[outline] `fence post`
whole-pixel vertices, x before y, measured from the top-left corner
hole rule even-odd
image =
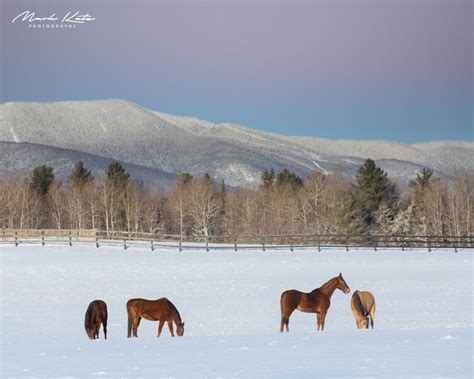
[[[428,252],[431,252],[431,245],[429,237],[427,240],[429,240],[427,242],[428,248]]]
[[[290,236],[290,251],[292,252],[294,251],[293,246],[293,238],[294,237]]]
[[[206,247],[206,251],[209,252],[208,240],[208,236],[207,235],[205,239]]]
[[[127,248],[126,239],[124,239],[124,250],[128,249]]]
[[[234,247],[236,253],[237,251],[237,239],[235,239],[234,243]]]
[[[151,251],[154,251],[154,242],[152,237],[151,242]]]
[[[318,241],[318,252],[321,252],[321,245],[320,236],[318,233],[318,239],[317,237]]]
[[[180,239],[179,244],[179,252],[182,252],[182,242]]]
[[[98,233],[96,230],[95,232],[96,248],[99,248],[99,242]]]
[[[377,239],[375,236],[374,243],[374,252],[377,252]]]
[[[18,246],[18,232],[15,232],[15,246]]]
[[[42,238],[42,246],[45,246],[44,233],[43,229],[41,232]]]
[[[264,253],[265,251],[265,239],[262,235],[262,249]]]
[[[348,252],[349,251],[348,242],[348,235],[346,235],[346,251]]]
[[[73,232],[69,231],[69,246],[72,246],[72,233]]]

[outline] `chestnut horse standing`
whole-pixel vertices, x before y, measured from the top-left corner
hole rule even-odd
[[[131,299],[128,301],[126,306],[128,315],[128,338],[132,338],[132,329],[133,331],[133,337],[137,337],[137,330],[142,318],[152,321],[159,321],[158,332],[157,337],[159,337],[165,322],[167,322],[171,334],[174,338],[173,321],[176,325],[176,329],[178,336],[183,336],[184,332],[184,324],[177,309],[167,298],[163,298],[156,300],[149,300],[137,298],[138,299]]]
[[[369,315],[370,317],[370,323],[373,330],[375,311],[375,301],[374,297],[372,293],[368,291],[360,291],[356,290],[353,295],[351,299],[351,308],[354,316],[356,320],[356,324],[358,329],[369,329]]]
[[[284,332],[284,327],[286,324],[286,331],[289,332],[289,317],[295,309],[304,312],[317,314],[317,330],[324,330],[325,319],[330,303],[330,299],[336,288],[347,294],[351,291],[341,274],[331,279],[320,287],[308,293],[301,292],[297,290],[288,290],[282,293],[280,301],[281,309],[281,323],[280,332]]]
[[[105,302],[101,300],[93,300],[89,305],[85,314],[85,320],[84,324],[85,328],[87,334],[90,339],[99,339],[100,324],[103,323],[103,330],[105,339],[107,339],[107,320],[108,316],[107,307]]]

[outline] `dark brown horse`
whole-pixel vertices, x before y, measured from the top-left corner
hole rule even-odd
[[[107,339],[107,320],[108,316],[107,307],[105,302],[101,300],[93,300],[89,305],[85,314],[85,319],[84,323],[85,329],[87,334],[90,339],[99,339],[100,324],[102,323],[104,335],[105,339]]]
[[[184,324],[177,309],[167,298],[163,298],[156,300],[151,300],[141,299],[137,299],[131,299],[128,301],[126,306],[128,315],[128,338],[132,338],[132,329],[133,331],[133,337],[137,337],[137,330],[142,318],[152,321],[159,321],[158,332],[157,337],[159,337],[165,322],[167,322],[171,334],[174,338],[173,321],[176,325],[176,331],[179,337],[184,335]]]
[[[297,290],[288,290],[282,293],[280,302],[281,308],[281,323],[280,332],[284,332],[284,327],[286,324],[286,331],[289,332],[289,317],[295,309],[304,312],[317,314],[317,330],[324,330],[325,319],[330,303],[330,299],[336,288],[342,291],[346,294],[350,293],[350,289],[340,273],[339,275],[331,279],[320,287],[308,293],[301,292]]]

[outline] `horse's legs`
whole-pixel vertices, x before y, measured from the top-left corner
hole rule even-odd
[[[282,315],[281,318],[280,332],[283,333],[284,331],[284,326],[288,320]]]
[[[325,322],[326,313],[322,313],[321,316],[321,328],[322,332],[324,330]]]
[[[137,337],[138,339],[137,330],[139,325],[140,319],[140,317],[135,317],[137,316],[133,317],[132,321],[133,337]]]
[[[284,326],[286,326],[286,331],[289,332],[289,319],[294,310],[295,309],[293,309],[288,312],[287,308],[282,314],[281,321],[280,332],[283,332],[284,330]]]
[[[164,322],[164,320],[160,320],[159,322],[158,331],[157,337],[160,337],[162,329],[164,325],[165,320]]]
[[[320,329],[321,331],[324,330],[324,326],[326,314],[325,312],[319,312],[321,313],[317,313],[317,328],[318,332]]]
[[[285,325],[286,327],[286,331],[289,332],[289,316],[282,316],[281,321],[280,332],[282,333],[284,330]]]
[[[172,337],[174,337],[173,325],[173,321],[171,320],[169,320],[167,321],[170,332]]]

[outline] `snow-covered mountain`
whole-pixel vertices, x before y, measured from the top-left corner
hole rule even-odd
[[[186,171],[196,175],[207,173],[216,178],[224,178],[227,184],[235,186],[258,183],[261,172],[265,169],[273,168],[278,171],[286,167],[304,177],[313,170],[329,173],[338,168],[354,173],[358,166],[367,158],[372,158],[394,178],[406,183],[423,167],[430,167],[440,175],[450,175],[457,169],[474,170],[473,142],[445,141],[414,144],[403,144],[385,141],[365,141],[333,140],[310,137],[295,137],[283,136],[251,129],[237,124],[227,123],[217,124],[192,117],[176,116],[148,110],[128,101],[115,100],[75,101],[48,103],[12,102],[0,104],[0,142],[9,142],[0,144],[0,167],[2,172],[30,168],[48,157],[47,163],[52,165],[60,171],[72,166],[76,160],[86,153],[86,162],[93,166],[94,156],[102,163],[94,166],[97,170],[106,160],[115,159],[133,166],[137,171],[140,166],[144,181],[150,175],[150,182],[156,182],[161,177],[169,179],[175,174]]]
[[[15,172],[26,173],[31,172],[33,168],[41,164],[46,164],[53,167],[55,176],[61,180],[67,180],[73,169],[76,162],[82,160],[95,177],[100,178],[108,165],[113,159],[68,149],[64,149],[50,146],[25,143],[0,142],[0,176],[6,174]],[[123,165],[125,169],[137,183],[143,188],[153,188],[165,191],[171,187],[177,176],[159,169],[145,167],[124,162]]]

